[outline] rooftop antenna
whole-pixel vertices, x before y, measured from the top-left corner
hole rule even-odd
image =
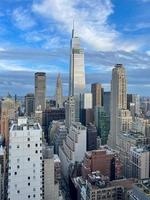
[[[72,34],[72,39],[74,36],[74,19],[73,21],[73,25]]]

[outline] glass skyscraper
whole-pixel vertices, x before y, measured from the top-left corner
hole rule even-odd
[[[85,87],[85,75],[84,58],[84,51],[80,46],[80,41],[79,37],[75,37],[74,34],[74,28],[72,32],[71,46],[70,51],[71,49],[70,56],[70,73],[69,90],[69,96],[80,95],[78,94],[82,93]]]
[[[84,51],[80,46],[80,39],[74,35],[74,28],[72,31],[72,36],[70,48],[70,72],[69,89],[69,96],[74,96],[75,98],[75,115],[76,121],[79,121],[80,103],[80,94],[83,93],[85,86],[85,75],[84,58]]]

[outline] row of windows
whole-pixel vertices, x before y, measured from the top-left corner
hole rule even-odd
[[[38,147],[38,144],[36,142],[35,147]],[[17,148],[20,148],[20,145],[17,145]],[[11,149],[11,145],[9,145],[9,149]],[[27,147],[30,147],[30,144],[28,144]],[[42,143],[40,143],[40,146],[42,146]]]

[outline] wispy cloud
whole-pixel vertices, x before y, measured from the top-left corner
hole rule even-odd
[[[139,22],[141,23],[131,24],[133,25],[129,25],[123,29],[126,31],[130,31],[129,32],[142,30],[145,29],[149,29],[150,27],[150,22]]]
[[[53,1],[51,0],[45,0],[38,3],[33,4],[33,11],[42,15],[47,18],[56,20],[61,26],[62,31],[66,31],[70,33],[71,31],[73,18],[75,21],[75,27],[76,31],[79,30],[79,34],[81,39],[88,45],[93,47],[98,50],[103,50],[122,49],[130,51],[139,48],[133,41],[125,41],[120,37],[122,37],[120,32],[116,31],[114,24],[110,24],[108,21],[109,17],[113,14],[113,5],[111,0],[102,1],[98,1],[94,0],[93,1],[87,0],[80,1],[58,0]]]
[[[150,0],[140,0],[145,3],[146,3],[150,2]]]
[[[13,11],[12,16],[15,24],[19,29],[24,30],[29,29],[36,25],[36,22],[35,21],[28,10],[26,9],[24,9],[20,7],[18,8],[17,8]]]

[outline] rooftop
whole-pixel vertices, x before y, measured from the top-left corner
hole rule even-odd
[[[130,131],[130,132],[122,134],[120,134],[120,136],[128,138],[135,139],[145,138],[145,137],[142,133],[138,132],[134,132]]]
[[[35,123],[33,119],[29,119],[26,117],[19,117],[17,122],[15,122],[12,124],[11,131],[15,131],[30,130],[41,130],[41,125],[40,127],[39,123]]]
[[[84,126],[79,122],[75,122],[71,125],[74,127],[78,129],[85,130],[87,128]]]
[[[133,151],[139,154],[141,154],[145,152],[149,152],[150,151],[150,147],[148,146],[144,146],[142,147],[138,148],[140,147],[131,147],[131,151]]]
[[[144,179],[140,180],[137,184],[134,185],[137,187],[143,192],[150,198],[150,178],[146,179]]]

